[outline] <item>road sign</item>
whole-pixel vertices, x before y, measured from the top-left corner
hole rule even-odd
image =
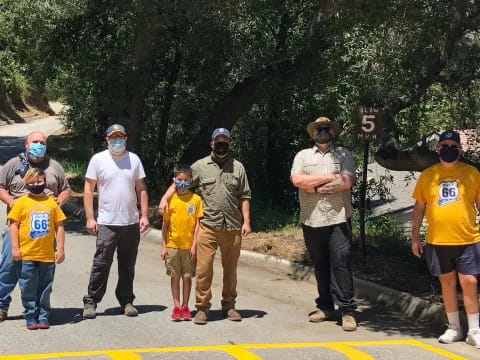
[[[383,129],[382,118],[382,109],[370,107],[362,106],[357,106],[356,111],[356,120],[355,125],[357,137],[361,139],[373,141],[381,139]]]

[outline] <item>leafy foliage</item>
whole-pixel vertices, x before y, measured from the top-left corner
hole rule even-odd
[[[339,1],[247,0],[205,1],[167,0],[70,0],[50,1],[3,0],[0,6],[0,102],[25,97],[30,87],[36,87],[70,104],[66,125],[96,150],[103,146],[104,131],[108,124],[119,121],[129,128],[129,147],[140,154],[146,166],[151,189],[161,192],[170,181],[172,167],[178,161],[193,161],[209,152],[209,135],[216,126],[233,127],[235,156],[245,164],[254,192],[254,199],[263,207],[294,213],[297,206],[296,193],[289,180],[292,159],[297,150],[311,145],[305,130],[306,124],[322,114],[337,120],[345,127],[339,142],[360,154],[361,146],[354,133],[352,113],[356,104],[383,106],[399,99],[405,105],[394,119],[405,147],[413,146],[421,136],[443,128],[478,128],[480,90],[478,81],[480,4],[477,0],[343,0]]]

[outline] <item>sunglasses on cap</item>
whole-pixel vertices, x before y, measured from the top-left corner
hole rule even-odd
[[[446,144],[443,144],[439,147],[442,149],[449,149],[456,150],[460,147],[459,146],[455,144],[450,145]]]

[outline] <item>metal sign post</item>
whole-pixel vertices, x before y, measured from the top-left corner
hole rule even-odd
[[[362,255],[366,256],[365,220],[366,212],[366,202],[367,180],[369,153],[370,142],[380,139],[382,131],[381,114],[381,109],[367,107],[361,106],[356,107],[356,133],[358,138],[363,140],[364,149],[363,156],[362,179],[360,188],[359,211],[360,237],[359,247]]]

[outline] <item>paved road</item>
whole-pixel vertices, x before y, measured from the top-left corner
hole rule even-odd
[[[210,321],[206,326],[198,326],[190,322],[170,322],[171,302],[169,283],[160,256],[159,244],[151,242],[141,242],[135,282],[136,304],[141,314],[135,318],[128,318],[120,314],[114,295],[114,286],[117,277],[116,264],[113,265],[106,297],[98,307],[99,315],[95,320],[81,320],[82,298],[86,290],[95,242],[95,237],[82,233],[83,224],[71,222],[67,226],[66,261],[57,267],[52,303],[51,329],[32,331],[25,330],[18,288],[14,291],[9,320],[0,324],[0,360],[11,359],[55,358],[60,359],[200,359],[327,359],[331,360],[350,359],[361,360],[384,359],[480,359],[480,351],[462,343],[447,345],[438,344],[435,338],[439,331],[404,319],[384,308],[359,299],[361,305],[358,315],[361,325],[358,331],[346,334],[335,320],[320,324],[307,322],[307,313],[312,310],[315,289],[311,283],[291,280],[288,276],[263,269],[243,265],[239,267],[238,308],[245,320],[235,323],[222,319],[219,307],[221,292],[221,266],[216,262],[213,290],[214,295]],[[0,145],[6,139],[0,136]]]

